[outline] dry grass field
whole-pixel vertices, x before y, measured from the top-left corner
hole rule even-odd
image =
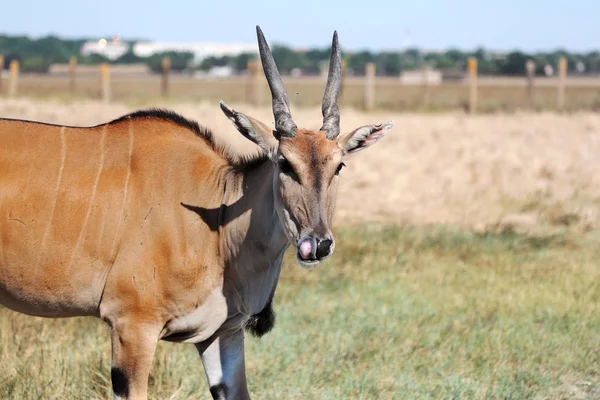
[[[380,143],[348,160],[342,173],[334,228],[338,244],[335,256],[315,271],[300,270],[289,253],[275,300],[278,321],[273,332],[259,340],[249,339],[247,358],[250,392],[256,399],[600,399],[600,236],[600,116],[590,112],[556,114],[525,111],[472,116],[456,111],[438,114],[385,112],[362,113],[347,105],[341,109],[343,132],[364,124],[395,120],[395,128]],[[28,317],[0,308],[0,399],[107,399],[110,395],[110,346],[107,327],[95,319],[48,320]],[[140,106],[162,105],[152,100],[106,105],[88,100],[0,100],[0,116],[74,125],[91,125],[110,120]],[[191,346],[160,343],[150,381],[152,399],[209,399],[200,360]],[[257,150],[237,133],[214,102],[170,103],[166,105],[212,129],[220,140],[231,144],[238,152]],[[320,127],[320,107],[291,108],[298,126]],[[271,124],[271,110],[232,103],[234,107]]]

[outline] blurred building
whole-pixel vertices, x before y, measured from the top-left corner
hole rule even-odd
[[[130,46],[126,43],[123,43],[117,35],[109,41],[103,38],[96,41],[89,41],[84,43],[80,51],[82,55],[87,56],[94,54],[98,54],[103,56],[112,61],[119,58],[128,52]]]
[[[207,57],[236,56],[243,53],[258,53],[258,48],[256,44],[222,43],[198,42],[154,42],[148,41],[136,42],[132,46],[121,41],[119,37],[115,36],[110,41],[103,38],[96,41],[89,41],[84,44],[81,49],[81,54],[88,56],[92,54],[98,54],[103,56],[110,60],[115,60],[126,54],[131,49],[136,56],[144,58],[157,54],[168,52],[191,52],[194,56],[194,61],[197,62]]]
[[[193,76],[198,79],[211,78],[220,78],[234,76],[235,72],[234,68],[227,66],[214,66],[207,71],[199,70],[195,71]]]
[[[191,42],[192,43],[162,42],[138,42],[133,45],[133,53],[139,57],[148,57],[156,53],[173,52],[189,52],[193,54],[196,62],[208,57],[236,56],[243,53],[258,53],[258,48],[256,44],[217,43]]]
[[[438,85],[442,83],[442,72],[438,70],[427,68],[419,70],[410,70],[402,71],[400,75],[400,83],[407,85],[421,85],[425,84],[430,85]]]

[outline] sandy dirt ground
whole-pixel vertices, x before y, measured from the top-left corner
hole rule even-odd
[[[438,114],[423,114],[380,112],[364,113],[349,109],[341,109],[342,132],[348,131],[362,125],[394,120],[395,126],[388,136],[374,146],[347,160],[339,190],[336,223],[356,223],[368,221],[420,224],[439,223],[478,226],[510,220],[518,224],[536,224],[542,216],[564,222],[585,220],[587,224],[597,225],[600,206],[600,115],[592,113],[557,114],[547,113],[525,113],[470,116],[462,113]],[[76,102],[47,102],[1,99],[0,104],[0,117],[27,119],[60,124],[83,126],[98,124],[118,117],[139,107],[123,104],[104,104],[90,101]],[[212,129],[219,140],[229,143],[238,151],[255,151],[256,147],[239,134],[221,112],[217,104],[169,104],[170,108]],[[308,128],[319,128],[321,123],[320,108],[293,109],[292,113],[297,125]],[[235,108],[272,125],[271,109],[232,104]]]

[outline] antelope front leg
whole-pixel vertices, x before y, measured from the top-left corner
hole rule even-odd
[[[203,344],[197,344],[196,346],[202,358],[203,363],[212,395],[215,400],[227,400],[234,399],[239,400],[250,399],[247,387],[245,371],[244,348],[244,334],[242,330],[221,336],[216,339],[207,347]]]
[[[156,347],[160,330],[152,326],[137,324],[133,321],[119,320],[118,322],[111,324],[112,358],[111,379],[115,399],[142,400],[147,400],[147,390],[148,378]]]

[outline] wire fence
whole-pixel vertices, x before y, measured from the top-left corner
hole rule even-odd
[[[463,109],[471,113],[524,109],[543,110],[600,110],[600,77],[567,76],[566,58],[559,61],[557,77],[535,77],[535,66],[528,60],[525,77],[478,76],[476,59],[472,58],[467,62],[467,74],[446,80],[432,74],[430,70],[412,71],[400,77],[387,77],[377,76],[375,64],[368,64],[365,76],[344,76],[339,105],[368,111],[377,109],[434,111],[439,110]],[[246,75],[239,76],[215,77],[198,77],[170,72],[170,59],[166,58],[162,60],[162,74],[138,74],[134,68],[113,67],[106,64],[78,67],[74,58],[60,74],[19,74],[19,61],[11,61],[8,73],[0,79],[0,96],[10,98],[23,97],[46,98],[82,98],[99,99],[105,102],[181,101],[185,102],[212,101],[242,102],[260,106],[270,104],[269,92],[260,64],[254,60],[249,61]],[[310,107],[320,105],[326,77],[322,76],[302,77],[286,76],[284,81],[288,90],[291,103],[297,106]]]

